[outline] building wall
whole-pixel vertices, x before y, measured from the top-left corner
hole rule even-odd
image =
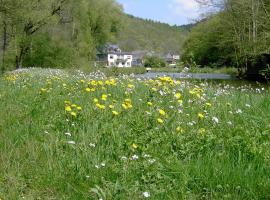
[[[111,67],[115,66],[118,67],[132,67],[132,63],[133,57],[132,55],[125,54],[127,55],[115,54],[108,54],[108,66]]]

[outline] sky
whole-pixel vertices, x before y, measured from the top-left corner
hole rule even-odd
[[[134,16],[143,18],[150,19],[157,21],[168,23],[171,25],[180,25],[187,24],[191,22],[199,16],[199,7],[195,0],[116,0],[121,4],[122,4],[125,12]]]

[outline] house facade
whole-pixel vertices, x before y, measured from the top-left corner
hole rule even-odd
[[[171,53],[167,53],[169,54],[165,55],[164,60],[165,58],[166,63],[171,66],[176,66],[177,63],[180,59],[180,55]]]
[[[133,55],[131,53],[123,52],[109,52],[107,55],[107,66],[110,67],[115,67],[113,66],[120,67],[132,67]]]
[[[133,60],[133,56],[132,53],[126,52],[122,52],[120,48],[116,45],[107,45],[105,48],[105,52],[103,53],[97,54],[97,62],[102,63],[103,63],[108,67],[132,67]]]

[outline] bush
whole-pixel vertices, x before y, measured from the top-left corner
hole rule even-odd
[[[153,57],[146,57],[145,60],[144,66],[146,67],[153,68],[157,68],[166,67],[166,63],[164,59],[157,57],[151,56]]]
[[[40,67],[44,68],[51,67],[63,68],[71,64],[72,60],[72,51],[64,45],[62,44],[64,43],[56,44],[49,35],[50,34],[43,34],[37,36],[33,39],[31,49],[29,53],[26,56],[23,63],[23,66],[28,67]]]

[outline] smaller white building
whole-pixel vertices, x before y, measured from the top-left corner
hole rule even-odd
[[[119,52],[109,52],[107,55],[107,66],[110,67],[132,67],[133,55],[131,53]]]

